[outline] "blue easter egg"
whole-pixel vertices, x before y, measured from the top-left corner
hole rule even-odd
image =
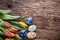
[[[25,29],[21,29],[19,32],[19,36],[24,37],[26,36],[27,30]]]
[[[28,24],[32,24],[33,20],[32,16],[29,16],[26,20],[27,25]]]

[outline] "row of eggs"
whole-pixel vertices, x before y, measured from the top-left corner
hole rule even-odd
[[[36,33],[32,31],[35,31],[36,30],[36,26],[35,25],[31,25],[28,29],[29,32],[27,34],[27,30],[25,29],[20,30],[19,34],[21,37],[25,37],[26,36],[30,39],[32,39],[36,37]]]
[[[26,29],[21,29],[19,33],[19,36],[24,37],[26,36],[30,39],[32,39],[36,37],[36,33],[34,31],[36,30],[36,26],[35,25],[31,25],[33,21],[33,19],[30,15],[26,20],[26,23],[30,25],[28,28],[28,32],[29,30],[28,34]],[[25,26],[27,26],[26,24]],[[23,22],[23,24],[24,24],[24,23]]]

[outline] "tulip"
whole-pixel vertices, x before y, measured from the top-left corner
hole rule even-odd
[[[22,22],[20,22],[21,25],[25,27],[29,27],[28,26],[26,23]]]
[[[26,36],[27,30],[25,29],[21,29],[19,32],[19,36],[24,37]]]
[[[8,30],[4,30],[3,33],[4,35],[10,37],[14,37],[16,35],[12,33]]]
[[[12,26],[10,23],[6,22],[4,24],[5,27],[9,28],[13,27]]]
[[[11,21],[9,22],[13,25],[16,25],[12,27],[16,27],[17,25],[17,27],[27,29],[23,24],[20,24],[20,22],[15,21]],[[23,23],[25,24],[24,21]],[[27,25],[27,24],[26,23],[26,25]],[[23,26],[22,27],[22,25],[23,25]]]
[[[11,32],[18,33],[18,30],[15,28],[11,28]]]
[[[1,36],[3,33],[4,35],[10,37],[14,37],[16,35],[8,30],[3,29],[5,28],[0,27],[0,29],[4,32],[2,33],[0,30],[1,34],[0,32]]]
[[[28,24],[32,24],[33,20],[33,19],[30,15],[27,19],[26,17],[26,23]]]
[[[11,40],[9,38],[5,38],[5,40]]]
[[[16,39],[10,38],[6,38],[3,40],[14,40]]]
[[[12,36],[10,31],[8,30],[4,30],[3,33],[5,36],[11,37]]]

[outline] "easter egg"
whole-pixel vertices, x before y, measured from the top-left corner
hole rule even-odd
[[[30,16],[26,18],[26,23],[30,25],[31,23],[32,25],[33,20],[32,16]]]
[[[27,34],[27,38],[32,39],[36,37],[36,33],[34,32],[30,32],[28,33]]]
[[[32,31],[31,32],[36,30],[36,26],[35,25],[31,25],[30,27],[29,25],[28,31]]]
[[[26,36],[27,30],[25,29],[21,29],[19,32],[19,36],[21,37],[25,37]]]

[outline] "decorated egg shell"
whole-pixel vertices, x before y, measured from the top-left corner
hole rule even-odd
[[[30,25],[31,23],[32,25],[33,20],[32,16],[28,16],[30,17],[26,18],[26,23]]]
[[[36,33],[34,32],[30,32],[28,33],[27,34],[27,38],[32,39],[36,37]]]
[[[36,26],[34,25],[32,25],[28,27],[28,31],[32,31],[31,32],[36,30]]]
[[[26,36],[27,30],[25,29],[21,29],[19,32],[19,36],[24,37]]]

